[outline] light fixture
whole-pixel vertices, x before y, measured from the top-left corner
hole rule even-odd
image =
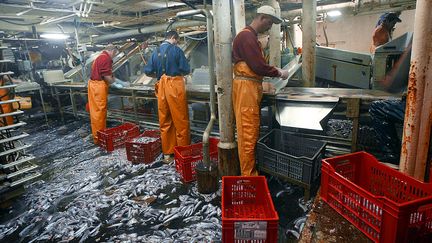
[[[48,33],[44,34],[41,34],[41,37],[44,38],[48,39],[61,40],[68,39],[69,37],[68,35],[59,33]]]
[[[328,16],[333,17],[341,16],[343,14],[338,10],[334,10],[327,12],[327,14]]]

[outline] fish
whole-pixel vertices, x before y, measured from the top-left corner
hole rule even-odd
[[[289,195],[290,195],[292,194],[294,190],[290,189],[292,188],[287,188],[285,189],[284,189],[280,191],[275,195],[277,199],[278,198],[280,197],[285,193]]]
[[[287,235],[291,234],[292,235],[297,239],[301,238],[300,237],[300,235],[297,231],[289,229],[284,233]]]
[[[303,223],[304,224],[306,222],[307,218],[306,216],[301,216],[303,217],[300,217],[295,220],[294,221],[294,228],[298,230],[299,229],[301,224]]]
[[[221,195],[221,190],[209,195],[201,195],[196,189],[196,185],[187,186],[183,185],[178,174],[173,166],[166,165],[157,160],[150,164],[132,165],[126,158],[126,152],[123,147],[110,153],[102,152],[88,141],[84,141],[71,131],[59,141],[54,135],[46,136],[51,141],[41,142],[41,147],[45,151],[39,153],[50,161],[41,167],[44,172],[53,176],[29,185],[24,196],[27,211],[19,215],[15,219],[0,225],[0,239],[5,238],[6,234],[21,233],[20,240],[31,235],[33,241],[53,241],[57,242],[86,241],[90,238],[95,241],[120,242],[124,241],[141,242],[185,242],[189,241],[200,242],[221,239],[222,233],[220,216],[221,208],[210,203]],[[80,127],[90,130],[87,124]],[[177,221],[182,226],[177,228]],[[107,236],[106,231],[113,232]],[[124,229],[129,233],[120,232]],[[141,227],[147,227],[144,232]]]

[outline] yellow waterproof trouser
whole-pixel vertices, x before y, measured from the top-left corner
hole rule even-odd
[[[165,154],[174,154],[174,146],[184,146],[190,144],[190,136],[189,117],[188,108],[184,78],[181,76],[174,76],[174,77],[163,75],[159,81],[155,86],[155,91],[158,102],[158,113],[161,136],[162,144],[162,152]]]
[[[255,159],[256,145],[259,137],[260,117],[260,104],[262,97],[262,77],[256,74],[243,62],[239,62],[234,67],[233,94],[232,92],[233,106],[236,122],[238,146],[238,151],[240,163],[241,175],[244,176],[251,176],[258,175],[255,166]]]
[[[91,123],[91,127],[94,143],[98,143],[97,131],[101,130],[106,128],[107,105],[108,89],[108,85],[106,81],[98,80],[88,80],[88,100],[90,117]]]
[[[11,89],[0,89],[0,93],[1,101],[7,101],[11,98],[9,93]],[[4,126],[11,125],[14,123],[14,120],[12,116],[7,116],[2,119],[0,123],[0,126]],[[8,104],[3,104],[1,105],[1,109],[3,114],[7,113],[11,113],[13,110],[12,104],[10,103]],[[2,80],[0,80],[0,86],[6,85],[4,81]]]

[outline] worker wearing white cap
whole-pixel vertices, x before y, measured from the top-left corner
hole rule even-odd
[[[284,79],[288,78],[288,71],[267,64],[264,58],[262,50],[258,40],[258,34],[265,33],[275,24],[281,23],[282,19],[277,16],[275,9],[270,6],[263,6],[257,9],[257,14],[250,25],[245,27],[235,38],[233,42],[233,53],[234,69],[233,91],[232,95],[234,110],[236,121],[238,144],[238,150],[240,163],[241,175],[247,176],[252,175],[258,175],[255,166],[255,147],[259,136],[260,114],[260,104],[263,92],[263,88],[271,88],[269,84],[263,85],[262,80],[264,76],[275,77],[280,77]]]

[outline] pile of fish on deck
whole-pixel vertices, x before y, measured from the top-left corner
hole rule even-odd
[[[25,208],[13,207],[9,213],[16,216],[0,224],[0,241],[7,242],[23,241],[28,242],[40,241],[113,242],[202,242],[219,241],[221,237],[221,227],[220,190],[214,194],[204,195],[198,193],[194,184],[183,184],[173,165],[166,165],[158,161],[148,165],[133,165],[126,159],[125,148],[107,154],[92,144],[88,129],[88,122],[75,121],[63,126],[46,127],[34,125],[27,133],[32,134],[26,142],[35,144],[30,152],[36,156],[41,169],[42,179],[28,186],[25,195],[20,199]],[[269,184],[274,193],[273,200],[278,208],[281,226],[279,233],[280,238],[298,238],[306,220],[306,216],[311,206],[311,201],[304,202],[301,198],[300,188],[281,181],[275,177],[269,176]],[[288,207],[293,210],[288,213],[283,211]]]
[[[77,241],[81,242],[85,241],[96,242],[100,241],[117,242],[121,241],[158,242],[202,242],[217,241],[221,239],[221,226],[220,191],[209,195],[202,195],[197,192],[195,185],[186,185],[181,182],[174,165],[166,165],[159,161],[148,165],[133,165],[126,159],[125,148],[106,154],[90,143],[88,124],[80,122],[74,122],[58,129],[35,130],[28,143],[38,143],[37,147],[31,152],[40,158],[40,164],[44,164],[41,171],[44,175],[43,180],[39,180],[28,186],[24,197],[25,209],[12,219],[0,225],[0,241]]]

